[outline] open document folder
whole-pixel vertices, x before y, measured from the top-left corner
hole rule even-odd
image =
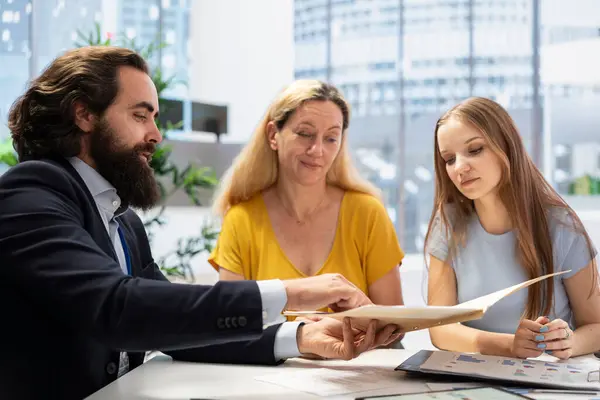
[[[283,315],[302,317],[318,315],[323,315],[340,320],[346,317],[363,320],[377,319],[381,324],[395,324],[404,332],[426,329],[431,327],[473,320],[482,318],[489,308],[503,298],[515,292],[547,278],[564,274],[571,270],[540,276],[527,281],[454,306],[389,306],[369,305],[342,312],[334,313],[315,311],[285,311]]]

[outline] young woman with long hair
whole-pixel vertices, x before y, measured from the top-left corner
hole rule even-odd
[[[435,192],[434,207],[425,241],[426,256],[430,256],[428,301],[430,305],[454,305],[545,274],[570,270],[565,274],[544,281],[509,296],[490,308],[483,319],[429,329],[433,344],[441,349],[527,358],[539,356],[543,351],[563,359],[600,350],[600,301],[595,249],[582,223],[576,214],[544,178],[528,155],[514,122],[505,109],[492,100],[477,97],[465,100],[444,114],[437,123],[435,131]]]

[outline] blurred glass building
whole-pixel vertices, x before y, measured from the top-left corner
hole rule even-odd
[[[581,121],[582,129],[569,129],[570,119],[580,115],[591,124],[596,115],[589,107],[600,105],[600,81],[571,82],[572,69],[566,68],[564,75],[554,73],[558,63],[564,63],[567,49],[572,43],[597,43],[600,24],[600,2],[589,1],[479,0],[295,0],[295,77],[326,80],[338,86],[352,105],[353,116],[349,131],[349,138],[354,155],[363,173],[383,188],[390,215],[396,222],[401,243],[410,252],[420,250],[432,207],[433,189],[433,134],[436,120],[445,111],[470,95],[493,98],[508,108],[516,122],[533,157],[562,192],[568,191],[569,179],[586,171],[573,171],[572,150],[574,143],[583,142],[590,152],[587,141],[594,140],[594,131]],[[594,149],[596,170],[600,153]],[[561,45],[561,51],[551,51]],[[587,100],[582,104],[583,92]]]
[[[188,51],[190,8],[190,0],[118,0],[117,25],[117,32],[123,32],[127,38],[134,41],[137,46],[146,46],[160,39],[168,46],[157,50],[154,58],[147,61],[161,67],[165,76],[173,76],[176,82],[181,83],[177,85],[166,95],[172,97],[183,97],[188,93],[184,84],[188,79],[189,62]]]

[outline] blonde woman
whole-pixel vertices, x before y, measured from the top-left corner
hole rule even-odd
[[[221,234],[209,261],[219,272],[221,280],[256,280],[301,278],[328,273],[340,273],[366,294],[374,304],[403,305],[398,267],[404,258],[394,228],[380,199],[379,190],[359,175],[351,162],[346,139],[349,117],[349,106],[335,86],[313,80],[300,80],[287,87],[273,102],[247,145],[241,152],[223,179],[214,203],[216,213],[224,217]]]

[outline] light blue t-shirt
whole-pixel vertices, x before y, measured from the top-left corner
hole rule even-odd
[[[490,234],[483,228],[477,215],[473,212],[467,228],[467,237],[465,246],[459,245],[450,263],[456,275],[458,304],[520,283],[529,279],[516,256],[516,239],[513,231],[498,235]],[[554,271],[558,272],[571,269],[570,273],[554,277],[554,306],[551,311],[550,319],[560,318],[567,322],[575,330],[575,323],[563,280],[571,277],[588,265],[596,254],[596,249],[590,254],[585,237],[581,234],[576,232],[570,215],[563,209],[556,208],[550,212],[549,225],[554,255]],[[525,288],[506,297],[490,307],[482,319],[465,322],[464,325],[486,331],[502,333],[515,333],[524,312],[529,289]],[[448,257],[446,230],[442,228],[441,219],[437,216],[428,244],[428,253],[443,261]],[[452,209],[448,206],[448,220]]]

